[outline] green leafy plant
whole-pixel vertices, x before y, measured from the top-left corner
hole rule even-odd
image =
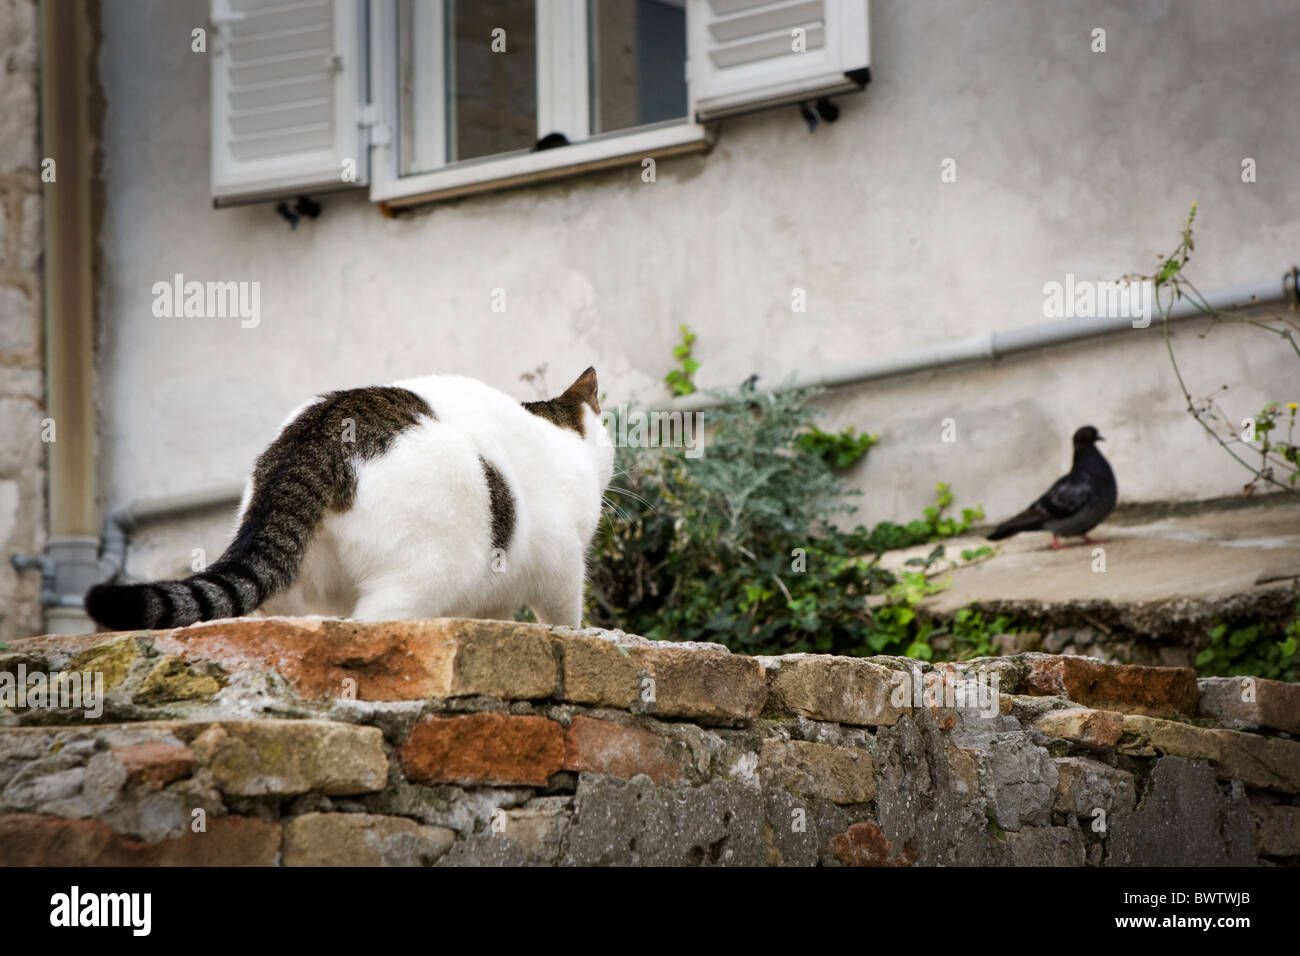
[[[984,515],[982,508],[970,509],[963,509],[960,521],[952,518],[944,517],[944,511],[952,504],[953,496],[950,488],[945,482],[939,482],[936,487],[938,499],[935,505],[926,507],[923,511],[926,521],[930,528],[930,538],[948,537],[963,533],[969,530],[974,521],[982,519]]]
[[[690,460],[668,448],[620,448],[616,477],[609,488],[610,514],[598,533],[590,574],[588,617],[596,625],[621,628],[659,639],[720,641],[736,651],[759,654],[812,651],[847,654],[898,653],[931,654],[928,636],[933,624],[915,611],[915,603],[943,587],[924,574],[943,554],[941,545],[897,574],[880,566],[880,554],[889,547],[931,542],[967,529],[981,512],[967,509],[960,520],[945,516],[953,497],[946,484],[938,486],[936,500],[923,518],[904,526],[840,529],[838,521],[852,512],[852,495],[831,458],[798,438],[811,433],[817,412],[809,403],[810,393],[790,391],[764,395],[745,388],[724,396],[722,406],[709,412],[710,442],[703,456]]]
[[[1262,622],[1234,623],[1220,622],[1211,630],[1209,642],[1196,656],[1197,671],[1205,676],[1251,676],[1295,682],[1300,679],[1300,600],[1296,605],[1294,619],[1283,624]]]
[[[839,433],[826,432],[814,425],[810,429],[795,437],[795,446],[803,451],[821,456],[835,469],[846,469],[857,463],[878,440],[878,436],[867,433],[858,434],[852,425]]]
[[[679,362],[679,367],[671,369],[663,380],[669,387],[674,396],[684,396],[695,392],[694,373],[700,368],[700,363],[692,357],[692,348],[697,336],[683,323],[679,328],[682,336],[681,343],[673,348],[673,357]]]
[[[1267,403],[1254,418],[1256,439],[1260,442],[1259,450],[1261,474],[1270,468],[1272,459],[1276,457],[1285,462],[1289,471],[1286,480],[1291,488],[1295,489],[1300,478],[1300,446],[1296,442],[1295,432],[1298,403],[1292,402],[1283,406],[1277,401]],[[1286,439],[1272,437],[1272,433],[1278,430],[1284,422],[1286,427]],[[1282,412],[1283,407],[1287,408],[1287,413]]]
[[[993,640],[999,635],[1018,633],[1022,628],[1005,615],[1001,615],[987,622],[982,612],[968,608],[956,611],[949,627],[953,655],[957,660],[998,655],[1002,650]]]
[[[868,531],[860,527],[850,534],[856,548],[864,552],[876,554],[926,543],[966,533],[975,522],[983,519],[984,513],[981,507],[963,510],[960,520],[945,515],[953,500],[951,489],[945,482],[936,484],[936,502],[923,510],[924,517],[901,525],[887,521],[881,522]]]

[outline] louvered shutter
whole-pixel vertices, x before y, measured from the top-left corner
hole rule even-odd
[[[211,19],[215,29],[209,49],[212,72],[212,192],[217,205],[366,185],[368,178],[368,136],[360,124],[366,63],[361,19],[366,5],[360,0],[212,0]]]
[[[868,0],[687,0],[689,84],[696,120],[704,121],[860,89],[869,77]],[[800,31],[804,52],[796,52],[796,31]]]

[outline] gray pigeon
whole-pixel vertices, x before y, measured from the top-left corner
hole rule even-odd
[[[1023,531],[1046,530],[1053,534],[1053,549],[1060,548],[1059,536],[1083,536],[1086,543],[1096,543],[1087,537],[1087,533],[1108,516],[1117,501],[1117,485],[1111,468],[1094,443],[1104,440],[1093,426],[1084,426],[1076,431],[1073,437],[1073,463],[1069,473],[1055,482],[1047,492],[1026,510],[1002,523],[988,536],[988,540],[1001,540]]]

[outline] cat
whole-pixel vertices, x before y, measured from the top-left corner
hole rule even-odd
[[[614,448],[601,422],[595,369],[589,367],[558,398],[522,403],[470,377],[436,375],[326,394],[294,411],[258,460],[243,493],[233,542],[212,566],[181,581],[95,585],[85,595],[86,612],[98,623],[113,630],[178,627],[205,620],[246,615],[258,608],[273,614],[317,614],[371,621],[444,616],[510,620],[525,605],[542,623],[580,626],[587,549],[600,517],[603,493],[613,472]]]

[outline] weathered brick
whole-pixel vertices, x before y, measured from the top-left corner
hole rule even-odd
[[[814,719],[861,726],[889,726],[897,722],[906,709],[891,701],[891,696],[898,685],[898,672],[861,659],[809,654],[758,658],[766,673],[768,688],[767,711],[775,715],[800,715]]]
[[[377,728],[314,720],[263,720],[255,721],[223,721],[209,725],[189,742],[198,763],[210,772],[217,787],[225,793],[242,796],[274,795],[289,796],[315,791],[329,795],[348,795],[382,790],[387,782],[388,762],[384,752],[382,732]],[[178,735],[193,733],[194,724],[177,726]]]
[[[755,658],[731,654],[726,651],[674,646],[670,644],[629,645],[628,654],[640,671],[652,678],[652,685],[643,685],[639,700],[645,711],[657,716],[693,719],[705,722],[733,723],[754,718],[761,713],[767,692],[762,665]]]
[[[559,723],[543,717],[492,713],[480,713],[452,716],[431,716],[416,724],[398,753],[401,766],[407,778],[415,781],[436,783],[545,785],[552,774],[563,770],[565,754],[563,729]]]
[[[1276,805],[1254,807],[1254,819],[1256,846],[1260,856],[1279,857],[1300,857],[1300,806]]]
[[[1063,696],[1074,702],[1091,708],[1158,717],[1195,715],[1197,706],[1197,691],[1195,670],[1180,668],[1106,664],[1092,659],[1072,656],[1027,655],[1028,668],[1023,693],[1044,696]]]
[[[1200,715],[1215,719],[1230,729],[1251,730],[1266,727],[1300,735],[1300,685],[1255,677],[1223,677],[1198,679]]]
[[[444,855],[455,841],[455,831],[442,827],[421,825],[408,818],[373,814],[331,812],[305,814],[284,823],[283,865],[288,866],[338,866],[361,867],[392,866],[428,866]]]
[[[1058,779],[1054,810],[1078,817],[1093,817],[1097,809],[1101,809],[1109,813],[1130,811],[1134,808],[1136,797],[1135,779],[1130,773],[1087,758],[1067,757],[1055,759]]]
[[[866,750],[798,740],[763,740],[758,767],[760,778],[766,786],[775,786],[807,798],[822,798],[838,804],[866,803],[876,796],[872,762]]]
[[[564,770],[602,773],[626,779],[643,773],[658,785],[677,784],[687,777],[691,763],[690,749],[684,741],[647,730],[623,726],[610,721],[595,719],[579,715],[575,717],[565,733]]]
[[[362,700],[391,701],[487,694],[504,699],[542,699],[555,692],[557,673],[548,628],[511,622],[438,619],[370,623],[328,619],[265,618],[223,621],[155,634],[154,647],[187,661],[210,660],[229,670],[276,669],[306,699],[353,696]]]
[[[915,858],[908,846],[895,855],[893,844],[886,838],[878,825],[871,820],[852,824],[845,832],[836,835],[829,841],[829,849],[837,860],[847,866],[873,867],[882,866],[910,866]]]
[[[159,741],[135,743],[112,747],[111,751],[126,769],[128,785],[144,783],[151,789],[160,789],[169,783],[190,776],[194,765],[194,754],[188,747]]]
[[[1123,720],[1124,735],[1119,750],[1139,756],[1165,755],[1212,761],[1220,779],[1239,779],[1245,786],[1300,794],[1300,742],[1279,738],[1270,738],[1232,730],[1203,728],[1144,716],[1128,715]]]
[[[1079,708],[1049,711],[1035,720],[1035,726],[1047,736],[1071,741],[1095,750],[1111,750],[1119,743],[1122,733],[1123,715],[1117,712]]]
[[[552,632],[552,640],[561,657],[560,699],[575,703],[632,710],[641,697],[641,679],[637,662],[633,660],[628,648],[598,637],[559,630]]]
[[[93,819],[77,819],[35,814],[0,815],[0,866],[273,866],[281,845],[281,825],[252,818],[232,816],[208,817],[205,832],[188,832],[182,837],[151,843],[114,832],[108,825]]]

